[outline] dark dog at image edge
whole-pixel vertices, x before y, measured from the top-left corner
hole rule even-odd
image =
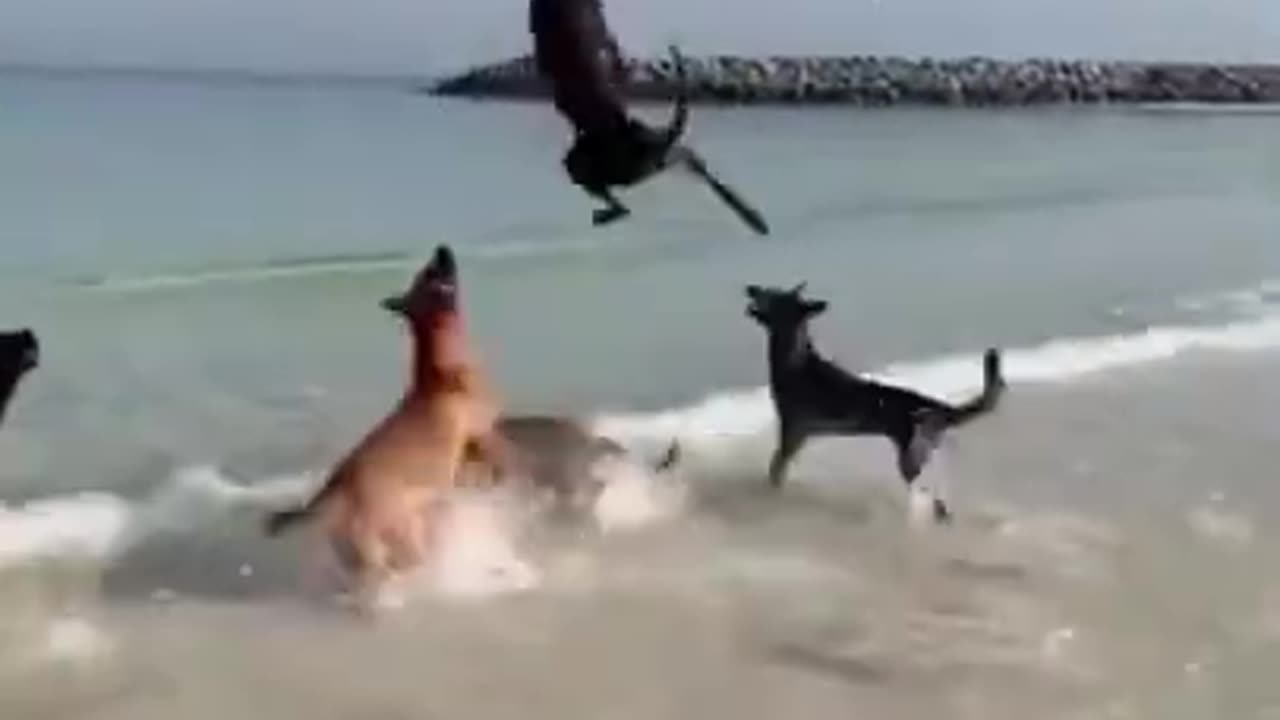
[[[776,488],[783,486],[787,467],[809,438],[816,436],[884,436],[894,444],[899,474],[909,487],[917,479],[945,431],[964,424],[995,409],[1005,389],[999,351],[990,348],[984,355],[984,387],[979,395],[957,406],[904,388],[879,383],[844,370],[820,354],[809,335],[809,322],[827,309],[827,302],[803,297],[803,284],[790,290],[754,285],[747,286],[747,314],[765,328],[768,338],[769,385],[778,420],[778,444],[769,466],[769,483]],[[950,518],[950,510],[942,499],[935,496],[933,504],[934,517],[941,521]]]
[[[16,330],[0,332],[0,423],[4,420],[9,406],[22,379],[39,365],[40,348],[38,338],[29,327]]]

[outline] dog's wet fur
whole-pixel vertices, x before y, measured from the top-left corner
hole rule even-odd
[[[516,471],[525,476],[535,490],[551,493],[558,509],[576,511],[591,507],[604,488],[604,482],[594,471],[597,463],[606,458],[628,458],[630,453],[613,439],[595,434],[574,418],[542,415],[505,416],[497,423],[497,430],[514,450]],[[647,467],[654,474],[669,472],[678,464],[681,454],[680,444],[674,439],[662,457]]]
[[[316,515],[323,521],[333,548],[355,574],[361,608],[367,611],[386,582],[422,563],[438,504],[459,481],[464,464],[475,461],[488,466],[498,479],[510,475],[511,452],[494,427],[501,410],[472,353],[464,329],[456,264],[451,248],[442,245],[415,279],[407,293],[385,299],[380,305],[406,322],[413,340],[413,366],[409,385],[397,406],[347,454],[332,472],[323,488],[305,506],[272,514],[266,521],[266,531],[273,536]]]
[[[0,332],[0,423],[6,417],[8,408],[22,379],[39,366],[40,345],[36,334],[29,327],[20,329]]]
[[[850,373],[822,356],[810,338],[809,322],[827,309],[826,301],[804,297],[804,283],[790,290],[756,285],[746,286],[747,314],[765,328],[768,336],[769,385],[778,419],[778,443],[769,466],[769,482],[775,489],[783,486],[788,466],[810,437],[818,436],[884,436],[894,444],[899,474],[909,488],[918,477],[946,431],[995,410],[1005,388],[999,351],[991,348],[984,355],[984,388],[978,396],[957,406],[907,389],[881,383]],[[945,522],[951,514],[944,500],[935,495],[932,508],[936,519]]]
[[[593,224],[605,225],[626,217],[631,212],[615,195],[614,189],[634,186],[677,163],[697,175],[758,234],[769,234],[768,226],[762,214],[716,177],[697,153],[679,141],[687,129],[688,113],[687,83],[683,58],[674,46],[671,51],[679,88],[668,127],[657,130],[628,114],[616,81],[626,73],[626,64],[604,16],[601,0],[530,0],[529,29],[534,39],[534,58],[540,74],[549,82],[555,108],[573,127],[575,139],[562,163],[571,180],[604,206],[593,212]]]

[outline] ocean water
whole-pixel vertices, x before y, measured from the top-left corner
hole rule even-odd
[[[1280,136],[1277,116],[1190,107],[1019,111],[694,110],[691,138],[719,171],[766,212],[775,235],[757,239],[691,179],[670,175],[627,194],[635,216],[608,230],[589,226],[590,205],[559,173],[565,130],[544,105],[431,100],[393,84],[289,85],[115,75],[0,73],[0,323],[35,327],[43,344],[42,366],[22,384],[0,435],[0,695],[5,718],[688,718],[693,717],[1280,718],[1280,572],[1274,564],[1280,503],[1271,451],[1280,440],[1280,353]],[[371,624],[353,618],[304,583],[305,537],[266,542],[258,530],[263,511],[299,499],[396,398],[405,374],[405,336],[376,301],[400,289],[440,241],[458,250],[469,328],[510,411],[578,414],[647,456],[677,435],[687,451],[677,478],[653,478],[630,466],[606,468],[611,486],[585,523],[564,527],[503,495],[459,496],[440,554],[406,608]],[[921,522],[881,440],[826,440],[809,446],[780,496],[763,491],[774,421],[765,391],[764,335],[744,314],[743,285],[805,282],[831,309],[813,327],[819,347],[848,366],[958,399],[978,388],[982,349],[1004,347],[1011,388],[999,413],[953,435],[922,481],[951,497],[957,523],[944,529]]]

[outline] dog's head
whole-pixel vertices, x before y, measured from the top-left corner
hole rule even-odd
[[[801,283],[790,290],[756,285],[748,285],[745,290],[748,300],[746,314],[768,329],[783,329],[800,325],[825,311],[828,305],[826,301],[803,298],[806,283]]]
[[[413,322],[431,322],[436,319],[456,312],[458,305],[458,280],[457,267],[453,252],[448,245],[440,245],[436,249],[432,259],[418,274],[406,293],[384,299],[380,304],[383,308]]]
[[[0,332],[0,419],[4,416],[15,389],[23,376],[38,366],[39,360],[39,344],[35,333],[26,327],[18,330]]]
[[[39,365],[39,342],[34,332],[29,327],[0,333],[0,380],[10,384]]]

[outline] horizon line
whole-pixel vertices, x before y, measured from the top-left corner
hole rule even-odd
[[[0,72],[20,72],[62,75],[105,75],[195,78],[269,84],[307,84],[405,83],[423,85],[455,75],[521,58],[530,53],[518,53],[506,57],[449,69],[437,69],[417,71],[373,71],[180,65],[166,66],[120,63],[48,62],[0,59]],[[1040,55],[1013,57],[975,53],[948,55],[934,55],[899,53],[736,53],[714,52],[710,53],[688,53],[692,58],[700,55],[771,58],[830,58],[841,57],[898,58],[914,60],[952,61],[982,59],[1011,63],[1037,61],[1090,62],[1113,64],[1233,66],[1280,68],[1280,61],[1229,59],[1126,59],[1080,56],[1076,57]],[[641,61],[649,59],[637,54],[634,58]]]

